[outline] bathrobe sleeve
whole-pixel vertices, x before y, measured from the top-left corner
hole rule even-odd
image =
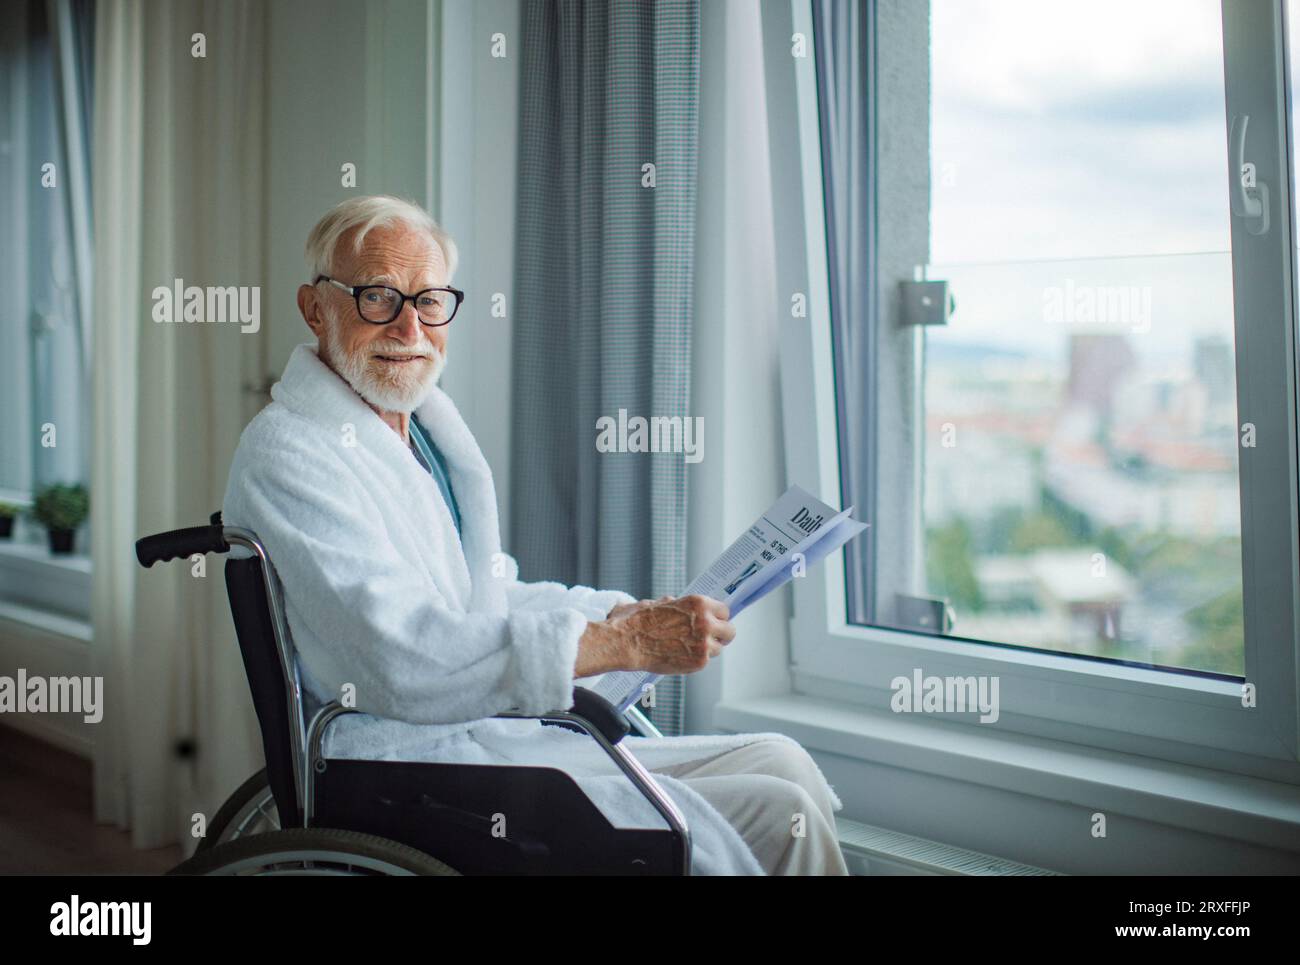
[[[408,565],[385,534],[379,507],[335,454],[305,447],[242,461],[238,485],[227,499],[231,525],[247,525],[260,535],[277,569],[292,616],[308,631],[300,635],[291,623],[300,656],[313,679],[332,694],[353,683],[359,711],[419,724],[446,724],[477,720],[513,708],[536,714],[570,706],[578,644],[588,622],[584,611],[555,595],[555,605],[506,613],[465,613],[448,609],[432,579]]]
[[[507,571],[512,575],[505,589],[510,611],[544,611],[549,609],[570,607],[579,610],[589,621],[602,621],[614,606],[621,603],[635,602],[636,598],[625,592],[617,590],[598,590],[583,585],[567,586],[559,582],[547,581],[526,582],[517,580],[518,568],[517,561],[507,554]]]

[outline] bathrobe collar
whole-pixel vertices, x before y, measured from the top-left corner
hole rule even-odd
[[[507,607],[496,495],[491,471],[474,437],[450,397],[436,385],[415,412],[445,458],[452,487],[460,509],[462,528],[459,538],[448,507],[436,483],[393,429],[336,373],[319,358],[316,344],[302,343],[294,349],[280,380],[271,387],[272,399],[319,426],[337,440],[349,423],[355,434],[354,454],[364,453],[383,462],[387,477],[394,478],[398,491],[372,494],[376,500],[406,500],[411,507],[412,522],[425,563],[450,605],[470,611],[506,613]],[[440,574],[452,578],[452,587],[443,586]]]

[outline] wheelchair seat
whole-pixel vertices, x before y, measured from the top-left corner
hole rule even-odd
[[[616,829],[569,775],[559,768],[511,765],[481,765],[326,758],[322,749],[327,728],[341,715],[357,711],[332,701],[306,719],[303,685],[286,620],[278,577],[264,545],[251,530],[224,525],[217,511],[206,525],[143,537],[135,546],[140,565],[209,553],[229,554],[225,567],[227,595],[262,737],[267,779],[282,829],[325,829],[369,835],[415,849],[462,874],[690,874],[690,835],[683,815],[651,775],[620,742],[630,731],[629,721],[600,696],[578,687],[573,707],[535,716],[507,711],[497,717],[531,717],[588,734],[665,819],[666,829]]]

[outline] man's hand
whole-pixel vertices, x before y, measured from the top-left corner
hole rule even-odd
[[[678,598],[667,597],[614,606],[605,621],[590,624],[580,643],[575,676],[584,677],[612,670],[643,670],[661,674],[684,674],[700,670],[735,637],[735,629],[729,621],[729,607],[699,594]]]
[[[631,642],[631,649],[638,669],[666,675],[690,673],[703,669],[735,636],[735,628],[729,621],[729,609],[726,604],[698,594],[674,599],[668,598],[607,621],[622,632]]]
[[[666,602],[673,599],[670,595],[666,595],[656,600],[645,599],[629,603],[617,604],[607,613],[606,620],[626,616],[657,604]]]

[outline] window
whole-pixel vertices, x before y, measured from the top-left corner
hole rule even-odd
[[[935,0],[931,6],[930,278],[947,279],[958,306],[947,325],[924,328],[924,594],[952,601],[956,636],[1241,676],[1244,668],[1238,433],[1221,26],[1218,0],[1131,5]]]
[[[805,437],[786,432],[793,479],[857,509],[871,536],[795,587],[794,674],[796,690],[885,707],[897,675],[991,675],[1001,679],[1001,720],[994,726],[1259,774],[1296,776],[1296,418],[1290,162],[1286,142],[1285,32],[1275,4],[1183,0],[1144,3],[989,0],[812,2],[793,14],[816,38],[816,65],[792,68],[799,146],[787,159],[802,183],[777,220],[806,238],[798,254],[811,313],[782,360],[788,425],[814,425]],[[941,303],[935,282],[945,282],[955,305],[947,320],[915,305]]]
[[[0,340],[7,349],[0,357],[0,453],[0,499],[26,504],[34,491],[44,484],[89,482],[89,376],[83,315],[90,299],[89,92],[88,50],[92,17],[89,4],[24,2],[6,11],[7,27],[0,44],[0,181],[7,227],[0,240],[0,285],[7,294],[0,315]]]
[[[5,230],[0,233],[0,346],[0,502],[20,508],[10,536],[0,539],[0,617],[29,620],[51,615],[86,622],[90,605],[89,526],[78,537],[75,555],[52,555],[44,528],[23,514],[43,485],[81,483],[89,488],[90,430],[89,310],[93,302],[89,157],[93,5],[83,0],[27,0],[5,7],[5,30],[0,32],[0,208]]]

